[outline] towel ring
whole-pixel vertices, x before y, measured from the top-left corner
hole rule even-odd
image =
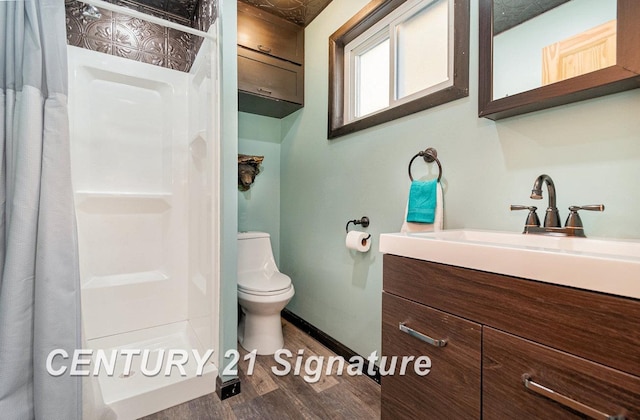
[[[428,148],[424,151],[419,151],[410,161],[408,167],[408,174],[411,181],[414,181],[411,171],[411,167],[414,160],[419,157],[423,157],[424,161],[428,163],[436,162],[438,166],[439,172],[438,178],[436,179],[440,182],[442,175],[442,167],[440,162],[437,157],[437,153],[436,149],[432,148]]]

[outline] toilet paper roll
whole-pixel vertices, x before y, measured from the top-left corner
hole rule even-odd
[[[349,249],[355,250],[359,252],[366,252],[370,249],[371,243],[371,238],[369,234],[364,232],[358,231],[351,231],[347,233],[346,240],[346,247]]]

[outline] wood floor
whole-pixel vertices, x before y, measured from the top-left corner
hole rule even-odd
[[[239,376],[241,380],[241,394],[222,401],[215,394],[211,394],[143,418],[143,420],[220,419],[374,419],[380,418],[380,386],[366,376],[349,376],[345,365],[343,375],[337,375],[338,365],[334,366],[333,372],[329,375],[323,374],[316,383],[307,383],[302,376],[291,373],[285,376],[277,376],[271,371],[272,367],[282,370],[282,365],[277,363],[273,356],[257,356],[252,376],[246,375],[249,361],[240,360],[239,365]],[[286,359],[291,363],[293,370],[299,349],[304,349],[302,370],[304,374],[304,363],[309,356],[324,356],[326,368],[326,360],[335,354],[283,319],[283,331],[285,339],[285,346],[294,356]],[[248,353],[239,348],[242,357]]]

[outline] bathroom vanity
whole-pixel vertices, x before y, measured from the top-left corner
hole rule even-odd
[[[429,375],[383,376],[382,381],[382,418],[476,418],[493,419],[516,418],[640,418],[640,242],[602,241],[580,238],[537,238],[527,235],[455,231],[445,231],[440,233],[404,235],[400,234],[381,235],[380,249],[384,254],[382,313],[382,353],[387,356],[428,355],[432,363]],[[596,280],[608,267],[609,275]]]

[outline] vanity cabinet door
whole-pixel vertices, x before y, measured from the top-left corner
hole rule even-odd
[[[433,309],[383,292],[382,305],[382,354],[387,357],[386,366],[381,363],[381,374],[384,367],[389,368],[391,358],[395,356],[398,361],[394,375],[382,376],[382,419],[479,419],[481,415],[481,326],[477,324],[438,310]],[[402,356],[428,356],[431,361],[431,369],[427,375],[421,376],[415,373],[413,362],[409,364],[404,376],[399,376]],[[429,337],[436,340],[446,340],[445,346],[438,346],[425,341]],[[405,332],[400,329],[401,323],[405,328]]]
[[[611,416],[622,415],[626,419],[640,419],[640,378],[506,333],[484,326],[483,333],[483,419],[487,420],[512,418],[541,419],[566,419],[607,418],[604,414]],[[525,385],[525,377],[529,379],[528,389]]]

